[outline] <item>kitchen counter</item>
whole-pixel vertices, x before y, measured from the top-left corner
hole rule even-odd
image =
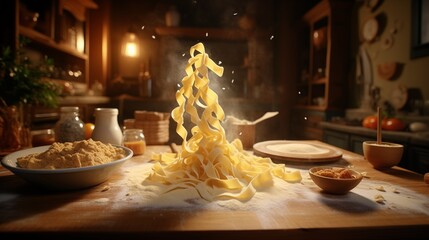
[[[414,172],[423,173],[429,172],[429,132],[423,132],[417,133],[402,131],[390,131],[382,130],[382,140],[386,142],[392,142],[402,144],[404,147],[404,152],[401,161],[399,165]],[[362,142],[366,141],[376,141],[376,130],[366,128],[359,126],[352,126],[328,122],[320,122],[319,125],[323,130],[323,141],[336,146],[359,154],[363,154]]]
[[[308,169],[315,164],[286,164],[286,166],[300,170],[304,180],[300,183],[291,184],[289,188],[275,193],[275,202],[266,197],[266,203],[259,205],[242,203],[240,208],[232,208],[219,203],[217,208],[188,208],[174,207],[162,208],[150,207],[148,202],[141,201],[127,190],[127,174],[149,163],[151,154],[171,151],[169,146],[148,146],[146,153],[141,156],[136,156],[128,161],[106,182],[95,187],[83,190],[66,192],[50,192],[41,190],[30,185],[4,168],[0,168],[0,233],[4,239],[31,237],[55,238],[60,239],[66,237],[77,239],[84,237],[95,237],[101,239],[127,239],[138,238],[163,239],[188,237],[207,239],[398,239],[426,239],[429,229],[429,186],[423,182],[423,176],[398,167],[383,171],[374,170],[361,155],[340,149],[343,153],[343,158],[337,162],[321,163],[316,165],[349,166],[358,171],[366,173],[366,176],[358,186],[346,195],[332,195],[324,193],[312,182],[308,175]],[[374,199],[380,195],[385,201],[378,202]]]
[[[429,146],[429,132],[424,132],[416,133],[404,131],[389,131],[383,130],[382,132],[383,138],[385,138],[399,141],[400,142],[410,142],[419,144],[425,146]],[[376,130],[370,129],[360,126],[351,126],[347,125],[328,122],[321,122],[320,125],[322,128],[335,130],[363,136],[372,138],[376,138]]]
[[[78,104],[76,105],[85,104],[104,104],[109,102],[110,100],[110,98],[105,96],[67,96],[60,99],[60,104],[63,105],[71,105]]]
[[[60,105],[63,106],[78,106],[80,109],[80,118],[85,122],[95,122],[94,114],[95,108],[102,107],[115,107],[110,105],[112,99],[106,96],[91,96],[85,95],[83,96],[67,96],[60,99]]]

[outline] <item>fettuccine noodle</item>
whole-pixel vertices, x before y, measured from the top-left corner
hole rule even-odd
[[[176,93],[176,98],[178,105],[172,112],[172,117],[177,123],[176,131],[183,139],[181,152],[177,153],[169,153],[153,154],[152,159],[156,161],[151,173],[145,180],[153,184],[158,184],[166,188],[165,192],[181,189],[194,188],[202,198],[210,201],[222,199],[237,199],[241,201],[246,201],[251,199],[257,191],[273,185],[273,176],[291,182],[301,182],[301,176],[299,171],[287,171],[284,164],[275,164],[268,158],[259,157],[249,154],[243,150],[241,141],[237,139],[231,142],[227,141],[225,131],[221,124],[225,116],[224,112],[218,101],[218,95],[209,88],[209,79],[208,75],[209,69],[219,76],[223,76],[223,67],[219,66],[210,59],[201,42],[191,47],[190,52],[191,57],[186,67],[187,76],[182,79],[182,86]],[[184,125],[184,113],[190,114],[190,121],[195,125],[191,130],[192,136],[188,139],[188,133]],[[203,109],[201,116],[197,113]]]

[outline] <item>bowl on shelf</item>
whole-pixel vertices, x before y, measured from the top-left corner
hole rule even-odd
[[[363,151],[365,159],[376,169],[382,170],[390,168],[397,165],[401,161],[404,149],[403,145],[395,143],[387,142],[382,142],[378,143],[375,141],[363,141]]]
[[[363,178],[362,174],[354,170],[346,168],[332,167],[314,167],[309,170],[309,174],[314,183],[321,188],[324,192],[328,193],[341,195],[347,193],[354,188],[360,183]]]

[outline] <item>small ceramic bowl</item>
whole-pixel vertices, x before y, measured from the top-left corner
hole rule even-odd
[[[403,153],[404,148],[403,145],[394,143],[386,142],[382,142],[378,144],[376,141],[364,141],[363,144],[363,151],[365,159],[372,164],[375,169],[381,170],[390,168],[398,164],[401,160]]]
[[[330,167],[314,167],[309,170],[309,174],[314,183],[321,188],[324,192],[334,194],[345,194],[357,186],[361,181],[363,177],[360,173],[354,170],[346,168]],[[345,170],[347,174],[341,176],[329,176],[329,174],[323,174],[318,173],[321,169],[326,173],[331,173],[333,172],[338,173]]]

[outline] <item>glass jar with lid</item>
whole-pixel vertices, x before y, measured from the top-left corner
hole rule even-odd
[[[54,131],[55,133],[55,142],[70,142],[84,140],[85,138],[84,123],[79,117],[79,107],[72,106],[60,107],[60,118],[55,125]]]
[[[140,155],[144,154],[146,147],[146,143],[144,135],[142,129],[125,129],[123,135],[123,146],[130,148],[133,151],[134,155]]]

